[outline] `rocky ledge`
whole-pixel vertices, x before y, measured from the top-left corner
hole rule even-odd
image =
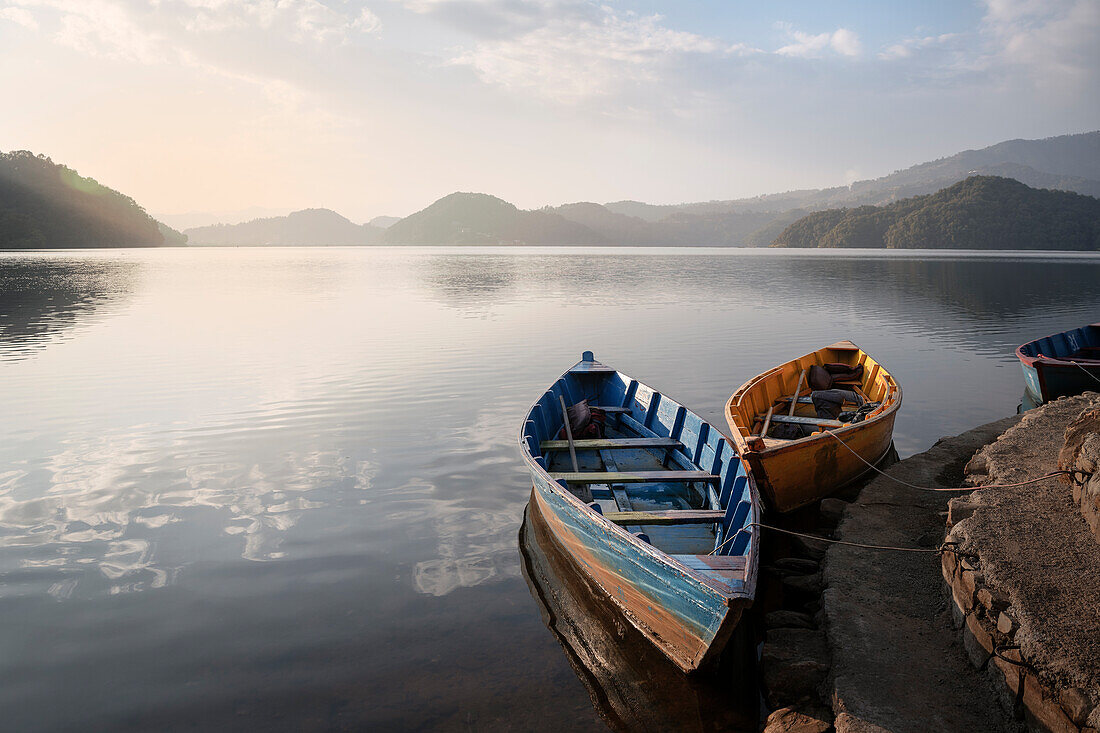
[[[1098,502],[1100,495],[1100,395],[1090,392],[1077,397],[1063,398],[1026,414],[1021,421],[975,455],[966,465],[967,481],[979,487],[967,497],[951,500],[947,540],[957,544],[960,554],[943,554],[942,571],[950,589],[952,615],[972,665],[985,672],[1007,708],[1026,722],[1028,729],[1071,732],[1100,730],[1100,556]],[[1061,469],[1077,473],[1015,486]]]

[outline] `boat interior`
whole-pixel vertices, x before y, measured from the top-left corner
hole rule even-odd
[[[794,441],[815,437],[824,431],[843,427],[854,422],[872,420],[886,411],[900,399],[900,391],[892,376],[872,358],[851,342],[842,341],[776,367],[758,376],[737,390],[727,404],[727,418],[732,428],[737,427],[733,437],[739,452],[745,449],[764,450],[781,447]],[[833,371],[825,389],[816,389],[811,383],[814,367],[819,375],[825,368]],[[835,416],[830,416],[830,402],[827,398],[835,399]],[[844,365],[845,370],[833,365]]]
[[[1023,355],[1036,358],[1046,357],[1060,360],[1088,364],[1100,364],[1100,324],[1094,324],[1056,334],[1024,344],[1019,349]]]
[[[711,570],[723,556],[732,559],[747,553],[754,530],[744,525],[754,520],[752,492],[745,467],[722,434],[693,413],[645,385],[595,361],[586,352],[585,359],[555,383],[533,407],[521,437],[533,460],[592,510],[692,568],[703,563]],[[591,407],[598,428],[582,427],[573,435],[576,418],[566,421],[567,407],[581,403]]]

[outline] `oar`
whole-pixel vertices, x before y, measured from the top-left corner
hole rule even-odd
[[[767,436],[767,432],[771,421],[774,409],[774,404],[769,409],[764,422],[760,435],[762,438]]]
[[[788,416],[793,416],[795,412],[803,383],[808,370],[803,369],[801,373],[798,382],[795,392],[791,400]]]
[[[563,413],[564,425],[567,437],[569,450],[570,455],[574,472],[579,473],[579,467],[575,451],[570,421],[566,405],[563,397],[559,395],[559,399]]]

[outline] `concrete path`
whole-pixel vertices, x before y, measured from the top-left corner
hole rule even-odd
[[[971,667],[950,622],[938,555],[880,551],[831,545],[823,565],[827,587],[823,595],[833,667],[833,701],[837,733],[891,732],[900,733],[1015,731],[1018,726],[1005,715],[985,677]],[[837,539],[878,545],[935,548],[943,541],[947,501],[958,494],[915,491],[881,476],[870,482],[846,511],[836,534]],[[991,442],[1020,419],[1014,416],[940,441],[928,451],[895,464],[886,473],[918,485],[946,487],[963,486],[963,467],[976,450]]]

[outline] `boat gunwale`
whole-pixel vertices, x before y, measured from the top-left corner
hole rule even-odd
[[[1042,354],[1035,356],[1030,356],[1024,353],[1023,349],[1044,340],[1053,338],[1083,328],[1093,328],[1100,329],[1100,321],[1069,329],[1025,342],[1015,349],[1015,354],[1022,363],[1028,366],[1056,366],[1061,367],[1080,366],[1087,368],[1098,366],[1094,364],[1083,364],[1074,360],[1061,358],[1054,356]]]
[[[558,482],[534,460],[525,438],[525,429],[530,416],[541,398],[541,394],[527,410],[518,433],[519,448],[527,466],[545,480],[551,492],[575,506],[587,520],[619,535],[652,559],[675,570],[722,599],[729,609],[742,601],[754,599],[758,573],[759,549],[759,529],[751,529],[746,560],[745,578],[741,589],[723,592],[714,587],[712,580],[631,533],[594,511],[571,492],[564,490]],[[662,399],[672,402],[714,429],[730,443],[731,450],[743,466],[748,482],[751,511],[758,519],[762,516],[762,506],[758,489],[751,469],[726,433],[674,398],[661,391]],[[649,385],[615,369],[615,375],[657,392]],[[569,375],[579,364],[592,363],[580,360],[550,384],[554,384]],[[543,393],[550,390],[549,386]]]

